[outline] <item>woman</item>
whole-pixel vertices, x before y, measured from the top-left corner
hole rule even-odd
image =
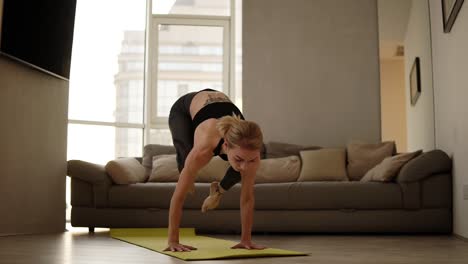
[[[212,182],[210,190],[210,196],[203,202],[202,211],[216,208],[223,193],[237,183],[241,181],[241,201],[240,205],[242,230],[241,235],[241,241],[232,248],[262,249],[266,247],[252,243],[251,232],[253,221],[254,199],[254,180],[260,160],[260,152],[263,142],[262,131],[256,123],[244,120],[241,112],[229,99],[225,94],[211,89],[206,89],[201,91],[187,94],[178,99],[172,107],[169,116],[169,124],[177,154],[177,159],[180,176],[171,200],[169,212],[169,223],[168,246],[165,250],[176,251],[187,251],[196,250],[196,248],[188,245],[184,245],[179,242],[179,228],[182,215],[183,204],[187,193],[192,189],[197,172],[207,164],[215,154],[229,162],[231,166],[227,171],[221,182]]]

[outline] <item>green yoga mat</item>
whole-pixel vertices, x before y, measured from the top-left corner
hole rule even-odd
[[[180,229],[180,240],[183,244],[187,244],[198,248],[190,252],[179,252],[163,251],[167,246],[167,228],[140,228],[138,229],[111,229],[110,232],[111,237],[164,254],[184,260],[201,260],[216,259],[239,258],[269,257],[286,256],[303,256],[308,254],[300,252],[271,248],[260,250],[232,249],[230,248],[239,242],[236,242],[196,235],[194,229],[190,228],[184,228]]]

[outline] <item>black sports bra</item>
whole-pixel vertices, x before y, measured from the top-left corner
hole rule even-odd
[[[234,115],[240,116],[241,119],[244,120],[244,118],[241,112],[233,103],[229,102],[215,102],[207,105],[200,109],[195,115],[193,119],[193,128],[194,130],[204,121],[211,118],[215,118],[217,119],[222,117],[235,114]],[[226,154],[220,154],[224,141],[223,137],[213,151],[214,156],[218,155],[224,160],[228,160]]]
[[[216,148],[213,151],[213,156],[218,156],[223,159],[223,160],[228,161],[228,159],[227,154],[221,154],[222,146],[224,144],[224,140],[222,137],[218,144]]]
[[[241,112],[233,103],[229,102],[215,102],[207,105],[200,109],[195,115],[193,119],[193,126],[194,130],[204,121],[208,119],[215,118],[217,119],[225,116],[236,115],[240,116],[240,118],[244,120],[244,118]]]

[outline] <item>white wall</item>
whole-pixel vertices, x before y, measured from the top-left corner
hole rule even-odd
[[[0,235],[58,232],[65,230],[65,194],[66,160],[67,114],[68,98],[68,82],[51,76],[4,57],[0,56],[0,120],[2,127],[0,135]]]
[[[441,4],[441,0],[430,0],[434,72],[434,77],[436,124],[436,147],[446,151],[453,159],[453,178],[454,191],[453,195],[454,209],[454,233],[464,237],[468,239],[468,200],[463,200],[463,185],[468,185],[468,69],[468,3],[465,1],[450,33],[443,33]]]
[[[431,38],[429,15],[429,8],[427,0],[412,0],[412,2],[405,41],[405,67],[406,89],[407,128],[407,137],[408,151],[413,151],[419,149],[426,151],[431,150],[435,148],[434,102],[432,71]],[[416,57],[420,57],[421,75],[421,93],[419,98],[415,105],[411,105],[410,96],[409,80],[410,72]]]
[[[380,122],[380,107],[377,8],[375,0],[290,0],[250,0],[243,3],[243,109],[247,119],[258,122],[264,131],[265,139],[302,144],[313,144],[325,146],[344,146],[350,139],[358,139],[368,141],[381,141]]]
[[[381,91],[382,135],[382,141],[396,141],[397,152],[407,152],[407,135],[406,122],[405,79],[405,74],[404,59],[385,59],[380,61]]]

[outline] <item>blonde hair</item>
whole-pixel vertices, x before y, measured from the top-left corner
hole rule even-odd
[[[259,125],[254,122],[250,121],[243,120],[238,116],[235,115],[231,116],[225,116],[219,119],[216,126],[221,135],[222,135],[230,148],[231,148],[235,145],[252,150],[261,150],[263,143],[263,135]]]

